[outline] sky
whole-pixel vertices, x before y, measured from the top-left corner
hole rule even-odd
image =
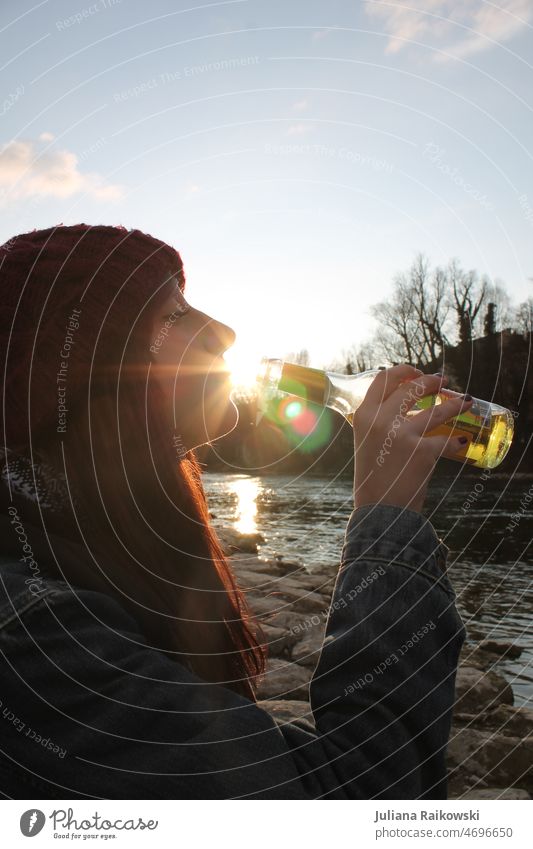
[[[533,295],[533,157],[533,0],[407,0],[267,0],[230,0],[226,2],[99,0],[93,2],[2,0],[0,7],[0,244],[18,233],[62,223],[118,224],[143,230],[176,246],[184,259],[189,303],[231,325],[238,335],[234,353],[241,365],[307,348],[313,365],[322,367],[378,330],[369,310],[372,304],[389,297],[395,273],[406,270],[420,251],[436,266],[457,257],[463,266],[504,282],[515,304]]]

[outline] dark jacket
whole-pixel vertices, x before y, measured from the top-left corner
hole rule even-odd
[[[392,506],[367,505],[354,511],[349,521],[321,654],[311,682],[310,695],[315,727],[306,721],[278,724],[264,709],[223,686],[208,684],[163,654],[147,647],[136,620],[113,597],[42,576],[24,560],[25,535],[42,559],[49,550],[38,529],[6,512],[0,521],[5,553],[0,559],[0,791],[10,798],[152,798],[413,799],[446,797],[445,751],[450,729],[456,666],[465,633],[444,568],[448,551],[422,514]],[[62,561],[77,557],[75,544],[64,545]],[[55,539],[54,551],[61,550],[61,540]]]

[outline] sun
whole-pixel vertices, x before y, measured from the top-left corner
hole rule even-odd
[[[261,359],[261,355],[243,345],[236,342],[234,346],[225,352],[224,358],[231,372],[231,380],[233,388],[243,391],[251,391],[257,386],[257,376],[259,372]]]

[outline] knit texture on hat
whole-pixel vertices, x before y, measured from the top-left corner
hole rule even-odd
[[[59,412],[61,397],[70,413],[87,394],[92,365],[93,390],[95,378],[106,368],[118,368],[129,333],[144,334],[148,361],[148,326],[156,302],[165,298],[174,287],[170,280],[175,275],[182,290],[185,284],[180,256],[174,248],[138,230],[98,225],[78,224],[31,231],[14,237],[0,247],[0,279],[2,306],[0,321],[0,349],[4,365],[3,390],[6,420],[2,436],[9,448],[28,445],[30,437],[61,423]]]

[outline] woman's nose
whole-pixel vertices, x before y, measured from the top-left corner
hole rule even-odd
[[[207,343],[210,351],[214,353],[222,353],[234,344],[236,337],[235,331],[227,325],[213,318],[208,316],[208,320],[206,329]]]

